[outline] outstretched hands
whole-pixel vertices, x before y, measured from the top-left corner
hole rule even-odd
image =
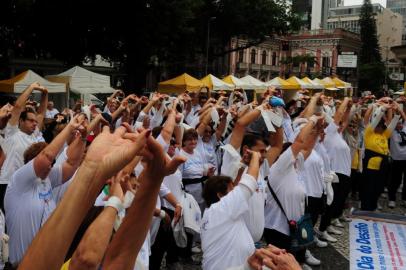
[[[253,255],[249,257],[247,261],[251,269],[260,270],[265,266],[270,268],[274,270],[298,270],[302,269],[292,254],[288,253],[284,250],[271,245],[266,248],[257,249]]]

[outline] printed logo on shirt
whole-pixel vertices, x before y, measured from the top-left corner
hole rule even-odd
[[[41,191],[38,193],[40,201],[41,200],[45,200],[43,201],[48,202],[51,198],[52,194],[52,190],[50,189],[47,191]]]

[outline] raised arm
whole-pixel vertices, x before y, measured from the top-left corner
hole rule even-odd
[[[260,108],[262,105],[246,114],[242,117],[238,119],[232,132],[232,134],[230,139],[230,143],[237,151],[241,146],[241,144],[244,136],[245,130],[246,127],[260,116],[261,114]]]
[[[44,121],[46,113],[47,106],[48,102],[48,90],[45,88],[39,88],[39,89],[41,92],[41,98],[40,105],[38,109],[37,115],[38,127],[39,130],[42,130],[44,125]]]
[[[112,235],[114,223],[119,209],[123,205],[118,205],[114,207],[108,204],[86,231],[77,248],[73,254],[71,260],[69,267],[69,270],[96,270],[101,263],[106,250]],[[110,198],[115,197],[118,204],[122,203],[124,195],[120,183],[120,181],[124,176],[121,171],[118,175],[112,178],[112,183],[110,189]]]
[[[26,102],[33,91],[34,90],[40,88],[40,87],[39,83],[35,82],[28,86],[18,98],[15,103],[11,111],[11,117],[8,122],[11,126],[16,126],[18,123],[20,117],[21,111],[22,113],[25,109]]]
[[[208,126],[211,120],[211,110],[207,110],[202,116],[202,120],[200,121],[200,125],[198,126],[196,130],[198,134],[198,135],[202,137],[204,134],[206,126]],[[212,107],[211,107],[211,109],[216,109]]]
[[[268,150],[266,154],[266,158],[270,167],[279,156],[282,150],[283,144],[283,129],[281,126],[280,128],[276,128],[276,132],[274,133],[270,133],[269,138],[270,146],[271,146]]]
[[[340,122],[341,122],[343,118],[349,102],[350,100],[347,96],[342,103],[341,103],[339,108],[334,115],[334,123],[338,126],[340,126]]]
[[[62,181],[65,182],[69,180],[71,178],[78,167],[81,161],[86,145],[86,137],[82,137],[82,135],[77,133],[75,138],[68,147],[67,152],[67,159],[62,165]]]
[[[96,137],[90,146],[83,162],[58,206],[41,229],[32,242],[19,266],[19,269],[41,270],[46,269],[59,269],[62,264],[69,247],[79,227],[91,206],[94,204],[95,200],[106,180],[113,176],[127,164],[129,163],[131,159],[141,151],[145,145],[147,137],[150,135],[150,131],[145,131],[139,134],[131,133],[124,127],[119,127],[112,135],[108,127],[104,127],[102,133]]]
[[[315,114],[316,112],[316,107],[318,102],[319,102],[321,95],[321,93],[316,93],[311,99],[309,103],[306,107],[302,112],[301,114],[302,114],[304,118],[308,118]]]
[[[155,207],[157,197],[164,177],[174,172],[179,165],[184,162],[184,158],[180,157],[176,157],[171,160],[165,154],[162,147],[153,138],[149,138],[147,142],[148,149],[151,155],[147,161],[147,166],[141,174],[139,178],[141,187],[138,191],[130,208],[128,208],[127,215],[108,248],[103,265],[103,269],[113,269],[132,270],[134,266],[139,250],[140,250],[149,229]]]
[[[293,155],[296,156],[301,152],[303,153],[305,160],[310,155],[313,148],[317,140],[317,137],[321,128],[324,118],[321,116],[314,116],[310,117],[308,122],[302,129],[299,134],[296,138],[291,147]]]
[[[172,108],[169,112],[167,119],[160,134],[166,143],[169,144],[173,134],[176,124],[176,113],[177,115],[176,107],[179,101],[175,100],[174,101],[172,104]]]
[[[84,115],[78,115],[73,118],[65,128],[60,132],[44,150],[42,150],[34,160],[34,169],[37,176],[44,179],[48,175],[41,175],[47,168],[51,167],[55,159],[59,153],[65,143],[67,139],[75,130],[79,128],[84,120]],[[73,160],[69,161],[69,156],[68,159],[65,163],[63,167],[68,167],[70,162],[74,163]],[[67,170],[62,174],[67,177],[69,173],[68,174],[69,169],[65,169]],[[67,154],[71,153],[74,155],[70,150]]]

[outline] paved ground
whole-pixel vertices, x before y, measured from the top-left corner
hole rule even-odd
[[[330,245],[326,248],[322,248],[312,247],[311,250],[314,256],[322,261],[322,265],[318,267],[313,267],[313,269],[322,270],[349,270],[349,255],[350,251],[349,244],[349,229],[348,223],[342,223],[346,226],[343,230],[343,236],[333,236],[338,239],[337,243]],[[387,200],[384,193],[384,196],[380,198],[380,203],[383,208],[381,212],[406,215],[406,208],[398,199],[397,203],[397,207],[393,209],[387,207]],[[199,266],[183,263],[183,270],[201,270],[201,267]],[[348,205],[350,210],[352,207],[358,210],[359,206],[359,201],[350,198]],[[201,259],[201,253],[194,256],[197,260]],[[167,270],[163,263],[162,270]]]

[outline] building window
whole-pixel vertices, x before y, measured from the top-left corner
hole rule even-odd
[[[272,66],[276,66],[276,59],[277,61],[276,56],[277,58],[276,52],[273,52],[272,55]]]
[[[264,50],[262,53],[262,62],[261,60],[262,65],[266,65],[267,63],[267,52]]]
[[[329,67],[330,65],[329,60],[330,60],[328,56],[324,56],[322,60],[322,67]]]
[[[251,63],[254,64],[256,63],[256,51],[257,50],[253,49],[251,51]]]
[[[244,50],[240,50],[238,53],[238,62],[242,63],[244,58]]]

